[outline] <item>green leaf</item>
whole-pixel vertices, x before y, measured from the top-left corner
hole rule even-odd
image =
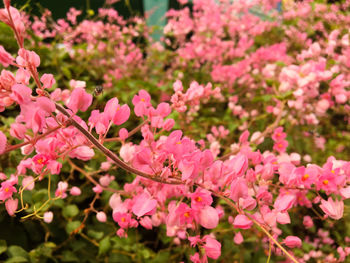
[[[142,248],[141,253],[143,256],[143,258],[147,259],[150,258],[151,254],[149,250],[147,249],[143,249]]]
[[[268,94],[265,95],[257,96],[252,99],[252,102],[259,102],[261,101],[266,102],[270,101],[273,97],[272,95]]]
[[[71,218],[79,214],[79,210],[77,206],[73,204],[71,205],[67,205],[69,206],[64,207],[62,213],[65,218]]]
[[[0,254],[1,254],[7,250],[7,245],[6,240],[0,240]]]
[[[70,71],[68,67],[63,67],[61,68],[63,75],[64,73],[64,77],[65,76],[69,79],[71,79],[72,76]]]
[[[28,252],[21,247],[19,246],[14,245],[9,247],[7,252],[10,257],[15,257],[19,256],[21,257],[28,258]]]
[[[28,262],[28,259],[24,257],[20,256],[16,256],[12,257],[9,259],[4,262],[6,263],[17,263]]]
[[[88,234],[87,232],[88,236],[89,236],[93,238],[98,240],[102,238],[104,234],[103,232],[99,232],[94,230],[88,230]]]
[[[79,262],[79,258],[71,251],[66,250],[64,251],[63,251],[61,260],[63,261],[61,262]]]
[[[71,221],[67,223],[66,227],[66,231],[69,235],[70,234],[74,231],[80,227],[81,223],[80,221]],[[81,231],[80,229],[79,232]]]
[[[32,195],[32,200],[35,202],[40,202],[45,200],[45,202],[48,195],[47,190],[48,189],[41,189],[37,191]]]
[[[167,251],[163,252],[157,253],[156,257],[150,262],[154,263],[160,263],[165,262],[169,259],[170,255],[171,254]]]
[[[104,253],[108,252],[111,247],[110,237],[106,237],[100,241],[99,246],[99,255],[106,254]]]

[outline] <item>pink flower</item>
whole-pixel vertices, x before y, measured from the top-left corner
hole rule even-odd
[[[134,204],[132,207],[132,211],[136,216],[140,217],[146,214],[147,214],[156,208],[157,204],[157,201],[151,197],[148,193],[145,192],[141,194],[134,198]]]
[[[197,246],[198,243],[202,241],[199,235],[197,235],[192,237],[190,236],[189,235],[188,239],[190,242],[191,247],[193,247]]]
[[[29,81],[31,76],[29,71],[23,68],[19,68],[16,73],[15,79],[16,81],[17,82],[24,85],[29,85]]]
[[[97,185],[92,188],[92,189],[95,193],[100,194],[103,192],[103,188],[98,184]]]
[[[180,203],[180,204],[176,210],[176,214],[179,218],[181,226],[182,225],[186,223],[192,223],[194,215],[193,216],[193,211],[188,205],[184,203]]]
[[[5,151],[6,147],[7,139],[4,133],[0,131],[0,154],[1,154]]]
[[[232,168],[234,172],[234,175],[238,177],[242,176],[244,174],[248,167],[248,159],[246,155],[242,154],[238,154],[238,155],[233,158],[233,159],[229,161],[229,165],[232,165]]]
[[[311,188],[311,185],[314,184],[317,179],[318,173],[318,169],[314,166],[316,165],[311,165],[306,168],[302,167],[297,168],[295,171],[295,172],[300,178],[300,183],[304,185],[307,188]]]
[[[109,185],[115,178],[114,176],[111,176],[107,174],[107,175],[102,176],[99,180],[100,185],[104,187],[108,187]]]
[[[240,214],[236,216],[234,220],[233,225],[235,228],[246,229],[250,229],[253,224],[253,223],[247,216]]]
[[[6,180],[7,178],[7,177],[4,173],[0,172],[0,180]]]
[[[287,194],[282,196],[280,195],[278,196],[274,204],[274,208],[275,208],[277,212],[285,212],[290,209],[293,205],[296,199],[295,195]]]
[[[284,239],[283,243],[287,246],[291,248],[300,247],[301,247],[302,243],[301,239],[299,237],[293,236],[288,236]]]
[[[131,220],[131,215],[128,213],[126,213],[114,212],[112,216],[113,216],[113,220],[118,223],[118,225],[122,228],[128,228],[130,226]]]
[[[25,67],[31,66],[37,68],[40,64],[40,58],[34,51],[30,51],[23,48],[21,48],[20,50],[19,48],[18,55],[20,55],[16,58],[16,62],[20,65],[27,66]]]
[[[81,192],[80,188],[79,188],[75,186],[71,188],[70,193],[70,194],[74,196],[78,196],[82,193]]]
[[[24,85],[20,84],[16,84],[12,86],[11,91],[12,89],[12,93],[10,96],[15,102],[21,105],[21,104],[25,104],[31,101],[31,99],[32,89]]]
[[[72,79],[73,80],[70,80],[69,84],[72,88],[76,89],[74,88],[80,88],[84,89],[86,87],[86,83],[85,81],[81,81]]]
[[[234,243],[238,245],[241,245],[239,244],[243,243],[244,240],[242,235],[241,232],[239,232],[235,234],[234,239]]]
[[[304,216],[303,221],[303,223],[306,228],[310,228],[314,225],[313,222],[312,218],[309,216]]]
[[[175,125],[175,121],[172,119],[168,119],[164,122],[163,123],[163,129],[167,131],[170,131],[173,127]]]
[[[90,160],[94,155],[94,150],[92,149],[88,146],[80,146],[76,148],[69,153],[69,157],[74,158],[76,158],[85,161]]]
[[[324,171],[319,177],[317,181],[316,182],[316,186],[317,190],[321,190],[319,189],[325,190],[327,194],[334,192],[336,192],[338,187],[337,182],[337,175],[336,175],[329,171]]]
[[[202,259],[197,251],[195,254],[190,256],[190,260],[194,263],[207,263],[207,257],[205,256],[204,255]]]
[[[12,194],[15,192],[17,192],[17,189],[13,186],[13,182],[12,182],[9,180],[8,180],[1,183],[0,192],[0,201],[4,201],[12,197]]]
[[[287,212],[278,212],[276,215],[276,221],[281,224],[290,224],[291,222],[289,215]]]
[[[50,89],[56,82],[52,74],[43,74],[41,78],[40,77],[40,81],[44,84],[43,85],[44,90],[45,88]]]
[[[126,232],[123,228],[121,228],[117,230],[116,234],[121,238],[127,238],[128,236]]]
[[[171,108],[169,104],[163,102],[158,105],[156,110],[157,114],[158,114],[163,118],[167,117],[171,112]]]
[[[350,197],[350,186],[348,186],[346,187],[339,190],[339,191],[341,195],[344,199],[349,199]]]
[[[66,192],[68,188],[68,184],[69,183],[65,182],[60,181],[58,184],[57,190],[55,192],[55,196],[58,197],[62,198],[63,199],[67,197],[67,196]]]
[[[10,134],[11,136],[16,138],[20,140],[24,139],[25,134],[27,130],[26,128],[23,124],[17,123],[12,123],[11,126],[10,130]],[[0,154],[1,152],[1,135],[0,136]],[[1,131],[0,133],[1,134]]]
[[[322,198],[320,207],[323,211],[325,214],[334,219],[337,220],[341,219],[343,217],[344,207],[344,203],[345,202],[336,200],[337,201],[333,201],[332,197],[329,197],[327,202],[323,199]]]
[[[199,222],[201,226],[208,229],[212,229],[216,227],[218,225],[219,219],[218,213],[216,209],[211,206],[208,205],[199,210]]]
[[[238,177],[232,181],[231,186],[230,198],[236,202],[241,198],[247,198],[248,196],[248,187],[245,179],[241,177]]]
[[[127,129],[123,128],[119,130],[119,138],[124,141],[124,140],[128,138],[128,133]]]
[[[84,88],[75,88],[72,92],[69,100],[67,104],[68,108],[69,108],[75,113],[79,110],[84,112],[85,111],[86,111],[91,104],[93,99],[92,95],[87,93]]]
[[[150,96],[148,92],[142,89],[141,89],[138,94],[139,95],[135,95],[132,100],[133,105],[135,106],[139,103],[146,103],[148,107],[149,106],[150,106],[151,97]]]
[[[18,204],[18,199],[11,199],[13,198],[9,199],[5,202],[5,206],[7,211],[10,216],[13,216],[14,215],[16,210],[17,210]]]
[[[0,62],[4,67],[8,67],[14,60],[14,59],[4,48],[4,47],[0,45]]]
[[[285,152],[287,147],[288,147],[288,141],[284,140],[280,141],[278,141],[274,144],[273,149],[279,152],[280,153],[281,153]]]
[[[286,137],[286,133],[283,132],[283,127],[279,127],[275,129],[273,135],[272,134],[272,139],[276,142],[278,142],[284,140]]]
[[[115,125],[120,125],[124,123],[129,119],[130,113],[130,109],[128,105],[124,104],[124,105],[120,107],[119,104],[115,110],[116,111],[114,115],[113,120],[112,120]]]
[[[102,211],[98,212],[96,215],[96,219],[100,222],[105,222],[107,221],[107,217],[105,213]]]
[[[46,154],[36,154],[32,159],[32,160],[34,167],[34,172],[38,173],[36,174],[40,173],[40,172],[44,166],[48,164],[50,156]]]
[[[207,235],[203,237],[203,239],[205,242],[204,246],[203,247],[205,251],[205,253],[208,257],[213,259],[217,259],[220,257],[221,253],[221,243],[219,242],[215,239],[208,235]]]
[[[38,99],[37,97],[36,103],[35,103],[38,107],[44,111],[49,114],[55,111],[56,107],[52,100],[46,97],[39,97]]]
[[[50,171],[51,174],[59,174],[62,167],[62,164],[59,162],[55,160],[50,160],[47,165],[47,167]]]
[[[53,219],[53,212],[49,211],[48,211],[44,213],[43,218],[43,219],[45,223],[51,223]]]
[[[35,182],[33,177],[31,176],[27,176],[23,178],[22,183],[23,189],[28,190],[32,190],[34,188],[35,184],[34,182]]]
[[[148,110],[147,108],[151,106],[150,99],[151,101],[151,98],[147,91],[143,90],[140,90],[138,94],[139,95],[135,95],[132,101],[133,105],[135,106],[134,111],[136,116],[140,117],[147,114]]]
[[[113,119],[117,109],[118,106],[119,108],[119,102],[117,98],[116,97],[107,101],[107,102],[104,109],[104,114],[105,114],[109,121]]]
[[[21,105],[21,114],[23,114],[24,121],[26,122],[26,127],[32,129],[34,133],[42,132],[44,128],[46,123],[45,121],[45,117],[49,114],[43,110],[34,103],[30,102]]]
[[[211,194],[209,191],[198,188],[197,188],[195,192],[191,194],[190,193],[191,201],[191,207],[194,209],[200,209],[204,207],[204,206],[211,205],[211,204],[213,201]]]
[[[146,217],[141,218],[139,222],[144,228],[149,229],[149,230],[153,228],[152,223],[152,221],[150,217],[148,216],[144,216]]]

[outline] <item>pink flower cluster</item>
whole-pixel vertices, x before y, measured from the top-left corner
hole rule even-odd
[[[296,218],[290,215],[296,211],[316,211],[319,220],[341,220],[344,215],[344,200],[350,199],[350,162],[329,157],[323,166],[311,163],[302,165],[299,153],[287,153],[288,144],[286,128],[279,125],[282,118],[294,124],[317,124],[330,108],[342,105],[342,110],[349,111],[347,106],[349,74],[347,69],[348,37],[335,30],[328,35],[328,41],[306,42],[295,59],[288,51],[289,46],[284,42],[256,48],[254,52],[249,52],[260,34],[277,26],[277,22],[262,22],[248,11],[255,1],[250,4],[210,1],[196,0],[194,4],[192,17],[188,8],[168,12],[169,22],[164,31],[176,35],[178,60],[193,61],[194,68],[200,68],[202,64],[209,63],[212,80],[225,83],[229,95],[228,108],[238,117],[255,119],[259,113],[252,108],[250,103],[266,102],[266,112],[274,114],[278,119],[263,131],[257,131],[250,135],[247,119],[241,122],[239,128],[243,131],[239,139],[224,156],[219,154],[231,132],[223,126],[211,127],[212,134],[206,134],[210,145],[208,150],[203,140],[197,141],[186,134],[187,130],[172,130],[178,121],[169,117],[175,109],[177,115],[187,111],[188,122],[210,98],[225,100],[222,89],[213,87],[209,82],[205,87],[193,81],[185,92],[180,79],[173,83],[174,92],[169,103],[162,102],[153,107],[151,95],[142,89],[132,98],[133,110],[114,97],[106,102],[103,109],[91,109],[93,96],[86,91],[84,81],[70,80],[71,89],[49,91],[56,82],[52,74],[39,74],[40,56],[23,47],[24,27],[20,12],[5,1],[5,8],[0,10],[0,19],[13,29],[20,47],[17,56],[13,57],[0,45],[0,63],[5,67],[16,67],[15,73],[3,68],[0,77],[0,110],[4,111],[12,105],[19,105],[19,111],[8,132],[0,132],[0,155],[20,148],[23,156],[14,174],[7,176],[0,172],[0,202],[4,203],[8,214],[13,216],[21,203],[20,211],[25,210],[21,193],[38,187],[34,182],[48,179],[48,202],[80,195],[82,190],[77,186],[69,187],[70,176],[55,185],[54,197],[50,194],[51,176],[61,174],[62,165],[70,165],[73,172],[78,171],[88,179],[95,197],[88,210],[94,212],[98,221],[104,224],[111,217],[118,229],[116,235],[127,238],[129,229],[140,227],[148,229],[165,225],[167,236],[172,238],[174,243],[196,247],[196,252],[190,257],[193,262],[207,262],[207,258],[218,259],[221,254],[220,236],[212,230],[224,224],[242,232],[257,226],[267,237],[264,242],[277,255],[283,255],[295,262],[305,262],[311,258],[321,258],[330,262],[343,262],[350,251],[349,247],[336,245],[328,233],[320,231],[314,240],[286,234],[283,225],[291,225]],[[72,57],[96,56],[96,68],[106,66],[105,86],[111,86],[111,76],[117,79],[142,59],[142,52],[128,37],[137,35],[137,29],[126,26],[115,11],[100,9],[100,15],[109,19],[110,23],[86,20],[78,25],[76,19],[80,12],[71,8],[67,19],[75,28],[71,27],[66,20],[58,20],[55,31],[64,37],[64,44],[72,48],[75,43],[88,42],[88,49],[72,51]],[[94,148],[102,153],[105,160],[94,177],[72,161],[72,158],[87,162],[95,156]],[[117,167],[137,175],[130,183],[125,183],[121,191],[109,187],[116,178],[107,173]],[[112,64],[126,64],[124,69],[111,65],[97,54],[95,47],[102,52],[108,49],[103,37],[120,43],[113,51]],[[111,213],[93,208],[94,202],[106,191],[116,192],[108,199]],[[299,258],[284,247],[293,248],[302,247],[303,242],[312,243],[316,249]],[[37,216],[49,224],[53,219],[53,212],[43,209],[28,215]],[[139,127],[129,131],[121,126],[129,120],[130,115],[143,121]],[[332,244],[340,256],[325,255],[318,251],[322,244]],[[110,141],[120,141],[119,157],[105,145]],[[256,149],[270,136],[274,143],[272,149],[262,150]],[[313,218],[308,215],[301,221],[307,230],[315,226]],[[328,67],[323,47],[339,64]],[[245,241],[241,232],[237,232],[233,240],[238,245]],[[46,28],[36,21],[32,26],[34,30],[42,32]],[[301,4],[301,9],[295,12],[302,17],[310,10]],[[23,143],[14,146],[7,138],[8,134]],[[138,140],[128,141],[139,129],[142,135]],[[325,92],[319,87],[323,82],[330,83]],[[112,128],[119,137],[107,138]],[[326,20],[339,20],[328,12]],[[300,32],[299,25],[286,30]],[[77,115],[85,111],[87,122]],[[261,97],[261,86],[268,96]],[[242,96],[234,95],[237,86]],[[287,12],[286,19],[297,14]],[[175,61],[175,67],[181,65],[181,61]],[[231,65],[226,62],[239,59]],[[41,37],[51,35],[45,31]],[[32,89],[31,85],[36,85],[35,94]],[[185,40],[191,31],[190,41]],[[200,232],[202,228],[210,234]],[[338,53],[337,47],[344,47]]]

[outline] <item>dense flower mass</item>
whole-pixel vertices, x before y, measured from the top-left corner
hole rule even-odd
[[[32,17],[12,6],[9,0],[4,0],[4,8],[0,9],[0,20],[5,28],[13,31],[18,47],[0,45],[0,110],[3,115],[0,119],[0,203],[6,216],[24,220],[35,219],[45,239],[40,246],[29,245],[31,252],[20,251],[26,257],[70,261],[79,261],[71,251],[81,253],[86,263],[101,257],[119,262],[139,261],[162,262],[172,256],[174,261],[208,262],[208,259],[259,262],[258,257],[275,258],[276,262],[346,262],[350,253],[347,204],[350,197],[350,103],[350,43],[348,30],[350,25],[350,3],[327,4],[321,1],[307,1],[285,4],[281,13],[275,9],[278,1],[269,0],[237,1],[193,0],[193,4],[180,0],[178,10],[169,10],[163,38],[158,43],[150,38],[152,31],[140,17],[123,18],[110,6],[118,1],[108,1],[95,15],[80,19],[81,11],[71,8],[66,19],[53,20],[48,9],[39,17]],[[0,245],[0,259],[18,260],[14,252],[19,243],[10,241],[5,257]]]

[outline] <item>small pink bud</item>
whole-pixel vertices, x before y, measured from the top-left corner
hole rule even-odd
[[[44,220],[43,218],[44,222],[49,223],[51,223],[53,219],[53,213],[50,211],[46,212],[45,212],[43,216]]]
[[[78,196],[82,193],[81,192],[80,188],[79,188],[75,186],[71,188],[70,193],[70,194],[74,196]]]
[[[309,216],[304,216],[303,221],[304,226],[307,228],[311,228],[313,225],[313,221],[311,217]]]
[[[238,215],[237,215],[233,223],[233,225],[235,228],[248,229],[253,225],[253,223],[247,216],[240,214]]]
[[[221,253],[221,243],[216,240],[208,235],[207,235],[202,238],[205,240],[205,243],[203,247],[207,256],[210,258],[214,259],[218,259],[220,257]]]
[[[121,238],[127,238],[128,235],[127,234],[123,228],[119,228],[121,229],[117,230],[116,234]]]
[[[119,135],[120,139],[124,141],[124,140],[128,138],[128,133],[127,129],[123,128],[121,130],[120,128]]]
[[[104,187],[108,187],[109,185],[115,178],[114,176],[111,176],[107,174],[107,175],[102,176],[99,180],[100,185]]]
[[[103,190],[101,186],[99,185],[95,185],[97,186],[93,187],[93,190],[94,192],[99,194],[102,193]]]
[[[109,162],[102,162],[100,168],[102,170],[106,171],[110,169],[111,165],[111,163]]]
[[[101,211],[97,213],[96,216],[97,220],[100,222],[105,222],[107,221],[107,217],[105,213],[102,211]]]
[[[7,211],[10,216],[14,216],[16,209],[17,211],[18,203],[18,199],[11,199],[13,198],[9,199],[5,202],[5,206]]]
[[[284,243],[287,246],[291,248],[297,247],[301,247],[302,243],[301,239],[299,237],[293,236],[289,236],[285,238]]]
[[[242,234],[239,232],[235,234],[234,239],[234,243],[238,245],[240,245],[244,240]]]
[[[4,173],[0,172],[0,180],[6,180],[7,178],[7,177]]]
[[[142,226],[147,229],[152,229],[153,225],[152,227],[152,219],[151,221],[150,217],[146,216],[142,218],[141,217],[140,221],[139,221]]]

